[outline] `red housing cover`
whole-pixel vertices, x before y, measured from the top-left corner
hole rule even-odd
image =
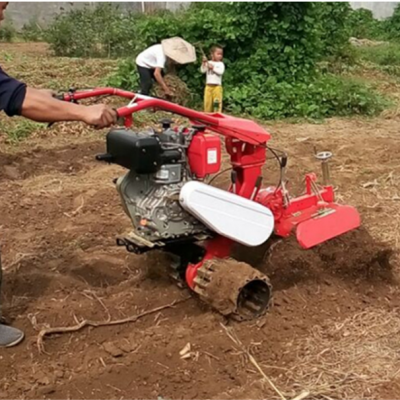
[[[213,174],[219,172],[221,164],[221,142],[219,136],[208,133],[197,133],[193,138],[188,150],[189,165],[192,173],[196,175],[196,177],[201,179],[210,174]]]

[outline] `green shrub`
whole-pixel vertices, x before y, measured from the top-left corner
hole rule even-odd
[[[358,115],[376,115],[389,105],[387,100],[364,85],[355,81],[328,74],[315,77],[306,82],[279,82],[273,79],[268,79],[263,83],[254,82],[230,89],[225,98],[225,106],[228,111],[238,114],[242,113],[249,114],[262,119],[279,119],[291,117],[303,117],[319,119],[325,117]]]
[[[324,56],[329,56],[335,58],[345,58],[348,56],[350,47],[349,38],[350,37],[349,20],[352,10],[349,3],[345,2],[341,3],[337,2],[325,2],[320,5],[320,19],[324,25],[320,27],[320,34],[322,42],[323,42]]]
[[[137,16],[133,15],[123,16],[118,7],[108,3],[101,3],[93,7],[86,7],[82,9],[76,9],[64,14],[59,15],[46,31],[45,38],[54,54],[58,56],[77,57],[116,57],[127,53],[132,41],[135,37],[133,30]]]
[[[386,35],[385,29],[386,23],[383,21],[378,20],[373,17],[372,11],[365,9],[362,8],[350,11],[349,14],[347,23],[349,31],[350,36],[353,37],[374,40],[381,40],[385,39]]]
[[[104,83],[107,86],[122,88],[129,90],[136,91],[139,85],[139,77],[134,59],[127,59],[120,62],[116,71],[108,77],[105,78]]]
[[[22,39],[28,42],[39,42],[44,40],[44,31],[42,27],[40,25],[35,18],[30,20],[27,24],[24,24],[20,33]]]
[[[15,39],[16,33],[16,31],[12,23],[8,20],[0,25],[0,42],[11,42]]]
[[[391,17],[390,17],[383,22],[384,25],[385,35],[388,40],[392,40],[399,41],[400,39],[400,4],[398,5],[397,5]]]

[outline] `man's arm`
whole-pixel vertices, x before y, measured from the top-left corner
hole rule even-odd
[[[20,115],[38,122],[78,121],[100,128],[106,127],[116,122],[117,117],[116,113],[112,109],[105,105],[83,106],[58,100],[52,97],[51,91],[40,90],[29,88],[23,83],[9,76],[0,68],[0,111],[4,111],[10,117]]]
[[[58,100],[51,96],[51,94],[38,89],[27,88],[26,93],[21,110],[21,115],[32,120],[39,122],[75,121],[81,121],[87,124],[101,128],[110,125],[116,121],[116,113],[110,108],[104,105],[84,106]]]

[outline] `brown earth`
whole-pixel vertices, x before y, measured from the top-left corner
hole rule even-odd
[[[129,227],[129,221],[123,213],[112,180],[125,171],[117,167],[96,162],[94,156],[105,148],[103,135],[98,133],[76,134],[71,124],[64,126],[62,135],[50,135],[46,130],[16,146],[1,144],[0,149],[0,232],[4,271],[3,306],[6,319],[26,332],[26,340],[17,347],[0,351],[0,398],[98,399],[115,398],[248,398],[280,398],[271,381],[287,400],[307,390],[310,398],[397,398],[400,394],[397,311],[400,305],[398,277],[400,162],[399,118],[388,119],[333,119],[319,125],[276,123],[268,127],[274,136],[271,145],[288,151],[290,189],[299,192],[304,174],[314,170],[319,173],[319,166],[313,157],[313,147],[333,151],[332,174],[339,201],[356,206],[362,214],[364,229],[334,240],[309,252],[301,250],[293,239],[274,243],[270,253],[261,248],[250,252],[238,248],[237,257],[257,266],[270,277],[274,292],[274,304],[266,316],[251,322],[228,322],[184,289],[180,289],[161,274],[163,258],[155,259],[149,255],[134,256],[115,246],[115,237]],[[179,304],[130,323],[95,328],[87,327],[75,332],[49,336],[44,339],[44,352],[40,353],[37,346],[38,328],[72,326],[85,319],[100,321],[123,319],[183,299]],[[268,161],[264,173],[266,182],[276,183],[276,166]],[[190,356],[181,359],[180,351],[190,342]],[[248,351],[269,380],[245,356]],[[227,177],[221,176],[216,183],[223,185]]]

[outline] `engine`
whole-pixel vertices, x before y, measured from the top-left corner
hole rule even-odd
[[[179,201],[179,195],[184,184],[194,180],[202,181],[209,175],[219,171],[221,160],[221,145],[219,137],[209,133],[201,126],[186,128],[172,129],[170,120],[162,120],[162,129],[158,131],[151,129],[147,131],[139,132],[122,129],[110,131],[107,136],[107,153],[97,157],[98,159],[119,165],[129,170],[125,175],[117,179],[116,184],[122,203],[125,212],[131,220],[134,227],[134,235],[142,242],[164,242],[168,240],[194,236],[200,234],[208,234],[208,229],[197,219],[182,208]]]

